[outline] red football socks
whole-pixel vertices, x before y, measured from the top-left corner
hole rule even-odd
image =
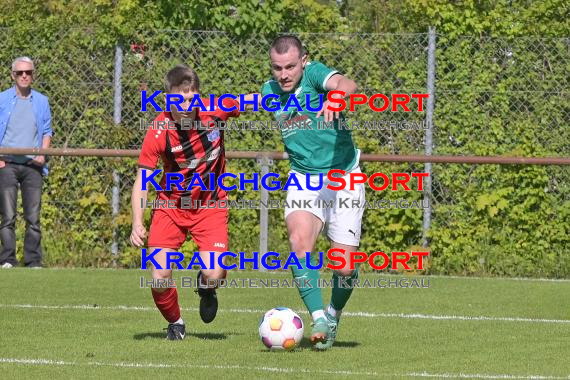
[[[161,293],[157,292],[151,288],[154,301],[157,307],[163,316],[169,323],[173,323],[180,319],[180,308],[178,302],[177,288],[168,288],[167,290]]]

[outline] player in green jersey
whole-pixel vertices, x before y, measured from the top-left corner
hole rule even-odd
[[[279,96],[280,110],[274,113],[275,118],[282,123],[289,123],[292,128],[282,128],[281,133],[291,164],[291,175],[303,176],[311,174],[311,186],[318,186],[322,182],[321,190],[301,190],[293,186],[287,192],[287,204],[305,204],[304,200],[308,200],[316,206],[307,209],[294,207],[285,209],[285,217],[291,249],[300,257],[303,269],[292,266],[293,276],[298,279],[304,278],[312,280],[305,286],[299,288],[300,294],[314,321],[310,339],[317,349],[327,349],[332,346],[336,338],[340,315],[352,292],[352,281],[358,277],[358,269],[352,271],[348,266],[333,273],[333,288],[330,304],[324,309],[321,290],[317,285],[320,271],[306,268],[305,253],[312,252],[319,234],[325,226],[332,248],[341,248],[345,252],[356,251],[360,240],[361,224],[363,208],[338,207],[342,198],[347,198],[350,206],[354,200],[364,204],[364,187],[361,183],[352,191],[347,189],[335,191],[326,188],[328,183],[326,173],[333,169],[346,170],[346,177],[351,173],[359,173],[359,152],[356,148],[349,130],[339,128],[338,120],[344,118],[341,113],[328,110],[327,93],[333,90],[345,91],[345,97],[357,91],[356,83],[318,61],[308,61],[308,55],[299,39],[293,36],[281,36],[274,40],[269,51],[273,78],[262,86],[262,95],[275,94]],[[284,111],[291,95],[296,97],[302,110],[292,107]],[[322,95],[322,111],[312,112],[307,109],[319,107],[319,95]],[[316,207],[330,201],[334,201],[333,208]],[[322,128],[323,123],[334,122],[334,128]],[[304,128],[293,127],[303,121]],[[342,98],[340,94],[333,94],[337,98]]]

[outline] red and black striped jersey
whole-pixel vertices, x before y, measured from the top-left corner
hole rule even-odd
[[[237,107],[234,111],[226,112],[216,107],[214,111],[197,111],[195,120],[199,120],[205,128],[196,128],[193,124],[185,128],[176,123],[176,129],[149,129],[144,139],[138,163],[139,168],[155,170],[160,157],[163,163],[163,174],[159,184],[165,191],[160,192],[158,196],[161,199],[173,199],[177,200],[182,197],[190,197],[195,200],[205,201],[223,199],[227,197],[226,193],[216,183],[213,191],[208,190],[204,191],[195,185],[189,192],[185,190],[181,191],[174,186],[166,190],[166,177],[164,173],[180,173],[183,177],[182,186],[186,189],[192,180],[194,173],[198,173],[207,189],[210,188],[210,173],[215,173],[216,180],[225,170],[224,131],[216,127],[212,128],[211,122],[225,121],[232,117],[239,117],[239,104],[234,100],[227,98],[223,103],[226,108]],[[162,112],[154,121],[174,122],[169,112]],[[209,99],[202,99],[205,106],[209,110]]]

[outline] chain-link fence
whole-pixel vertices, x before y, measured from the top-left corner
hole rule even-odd
[[[427,93],[429,70],[433,70],[435,101],[432,123],[426,121],[426,112],[374,112],[362,105],[347,117],[352,120],[384,123],[382,128],[353,131],[358,146],[364,153],[478,155],[547,156],[570,156],[570,104],[568,96],[570,38],[504,38],[436,36],[433,47],[435,62],[428,64],[429,34],[303,34],[299,36],[309,50],[311,59],[318,60],[354,79],[363,94]],[[36,62],[35,88],[49,96],[55,134],[52,147],[138,149],[146,132],[140,129],[140,120],[155,117],[141,112],[141,89],[164,90],[163,76],[174,64],[184,63],[194,68],[200,77],[202,94],[258,92],[271,75],[267,51],[271,41],[263,35],[240,39],[222,32],[198,31],[142,32],[127,42],[112,46],[100,45],[89,30],[72,29],[45,37],[42,42],[12,38],[12,29],[0,29],[0,65],[5,72],[0,78],[0,89],[10,87],[9,66],[15,56],[30,55]],[[402,251],[422,244],[422,237],[427,233],[434,271],[454,273],[544,274],[555,276],[569,276],[570,172],[568,167],[433,164],[429,232],[426,228],[423,209],[367,210],[364,220],[362,250]],[[136,159],[52,157],[45,187],[43,213],[44,244],[48,262],[105,265],[117,260],[127,265],[135,265],[137,253],[126,244],[130,228],[130,191],[135,174]],[[226,151],[283,151],[279,130],[230,130],[226,132]],[[247,251],[259,250],[259,210],[231,210],[230,231],[231,246]],[[287,252],[288,246],[282,210],[269,210],[268,249]],[[362,162],[363,172],[425,172],[424,163],[386,164]],[[539,264],[538,260],[546,259],[549,264],[536,271],[526,267],[520,271],[507,269],[518,265],[516,250],[538,249],[541,253],[530,258],[520,255],[526,265]],[[369,198],[421,200],[425,194],[401,192],[367,193]],[[234,172],[261,172],[260,166],[252,160],[231,160],[227,169]],[[242,120],[272,120],[269,113],[243,113]],[[256,192],[230,193],[231,198],[260,199]],[[287,174],[288,162],[275,162],[270,171]],[[426,147],[427,128],[432,126],[433,142]],[[121,207],[113,213],[113,191]],[[118,256],[110,255],[112,243]],[[277,200],[285,194],[271,194]],[[413,100],[409,108],[418,109]],[[324,240],[317,248],[326,247]]]

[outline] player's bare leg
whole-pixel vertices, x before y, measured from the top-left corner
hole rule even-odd
[[[335,271],[336,274],[340,276],[350,276],[354,273],[355,269],[350,269],[349,262],[348,263],[349,256],[349,252],[353,252],[358,251],[358,247],[356,246],[347,245],[339,243],[332,241],[331,244],[331,248],[334,249],[336,248],[344,251],[343,253],[337,252],[333,252],[331,256],[338,257],[345,256],[346,263],[344,267]]]
[[[211,269],[202,269],[198,275],[198,287],[196,291],[200,297],[200,316],[204,323],[208,323],[212,322],[216,316],[218,308],[216,289],[219,285],[219,280],[226,279],[227,271],[218,265],[218,259],[222,252],[213,252],[213,258],[209,251],[200,251],[200,256],[205,265],[206,268],[214,267]],[[212,267],[210,264],[212,257],[214,261]],[[223,260],[225,266],[225,256]]]
[[[167,340],[182,340],[185,336],[185,326],[180,314],[180,308],[178,302],[177,288],[159,287],[154,287],[151,289],[155,304],[164,317],[169,323],[167,330]],[[151,269],[151,274],[155,283],[161,280],[167,281],[172,278],[172,270],[166,266],[167,257],[167,253],[176,251],[170,248],[150,247],[148,251],[153,252],[157,249],[161,250],[154,256],[157,263],[162,269],[158,269],[152,265]]]
[[[321,289],[318,287],[319,271],[306,268],[306,252],[312,252],[314,248],[317,238],[323,226],[323,222],[317,217],[311,213],[306,211],[297,210],[288,215],[286,221],[291,249],[295,252],[304,268],[300,269],[291,267],[295,279],[307,279],[311,282],[311,286],[303,287],[299,287],[299,292],[313,320],[313,328],[311,332],[310,340],[312,344],[326,341],[329,333],[329,329],[323,308]]]

